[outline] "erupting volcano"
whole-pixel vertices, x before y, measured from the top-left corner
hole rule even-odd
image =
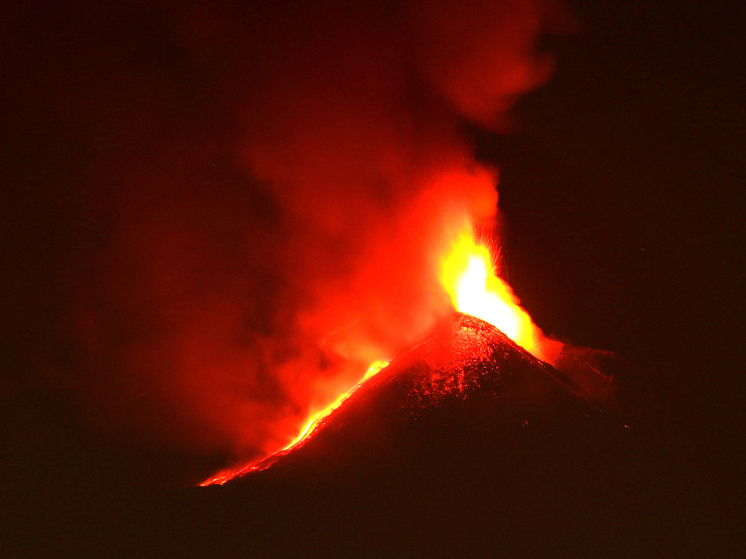
[[[238,476],[267,469],[278,461],[303,460],[305,446],[318,447],[331,437],[349,453],[370,442],[360,440],[360,433],[371,433],[366,424],[377,424],[377,429],[388,422],[408,421],[422,413],[422,408],[435,407],[457,400],[465,400],[471,407],[476,402],[493,409],[487,412],[491,422],[499,421],[501,430],[529,424],[540,408],[555,409],[566,401],[573,402],[568,408],[581,417],[587,417],[599,409],[581,398],[581,387],[573,380],[550,365],[560,359],[563,344],[546,338],[519,303],[508,284],[496,276],[489,247],[476,242],[470,222],[458,235],[443,257],[439,276],[442,286],[450,295],[456,314],[446,317],[424,337],[390,363],[383,360],[373,363],[358,384],[341,394],[334,402],[311,417],[296,438],[281,450],[247,465],[222,471],[199,485],[223,484]],[[595,371],[597,383],[608,384],[608,378]],[[367,412],[373,409],[386,417],[370,417]],[[570,358],[565,363],[577,361]]]
[[[739,500],[742,385],[743,262],[743,85],[737,73],[744,35],[740,13],[704,2],[577,2],[565,0],[116,0],[3,3],[3,169],[0,387],[3,449],[1,557],[634,557],[741,557],[720,549],[743,539]]]

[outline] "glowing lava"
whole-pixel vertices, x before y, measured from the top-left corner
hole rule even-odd
[[[443,259],[439,280],[450,296],[454,307],[460,312],[474,316],[492,324],[514,341],[539,359],[551,363],[557,358],[562,348],[562,343],[548,339],[534,323],[528,313],[520,306],[520,302],[509,285],[495,274],[491,253],[488,247],[477,243],[470,224],[459,236]]]
[[[330,405],[313,415],[308,421],[297,437],[279,452],[289,451],[300,446],[321,423],[327,417],[352,395],[363,382],[376,374],[388,365],[389,361],[376,361],[370,366],[362,379],[352,388],[340,396]]]
[[[261,460],[253,462],[239,469],[233,468],[225,469],[198,485],[205,486],[218,484],[222,485],[231,479],[252,472],[261,471],[269,467],[280,457],[302,446],[333,411],[334,411],[345,401],[367,380],[389,365],[389,361],[376,361],[369,368],[361,380],[349,390],[338,397],[335,401],[325,408],[312,415],[296,438],[282,449]]]

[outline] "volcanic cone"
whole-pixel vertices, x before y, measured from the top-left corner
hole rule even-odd
[[[160,514],[161,529],[184,549],[198,556],[430,556],[608,556],[660,556],[677,547],[650,530],[674,509],[653,461],[641,455],[635,432],[625,428],[616,415],[588,402],[574,381],[524,351],[493,326],[469,315],[454,314],[375,376],[366,380],[300,444],[270,457],[256,469],[221,486],[194,489],[177,510]]]
[[[257,471],[271,467],[276,472],[332,471],[342,469],[348,474],[366,467],[373,469],[393,461],[400,467],[419,463],[423,457],[436,452],[442,456],[455,453],[491,453],[512,438],[528,439],[560,436],[561,430],[620,430],[621,424],[581,396],[579,387],[569,378],[521,348],[495,327],[475,317],[456,313],[432,330],[418,343],[357,389],[351,397],[320,423],[302,443],[270,457],[257,465]]]

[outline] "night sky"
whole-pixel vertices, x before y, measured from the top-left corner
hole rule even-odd
[[[734,478],[737,459],[732,449],[740,423],[742,311],[743,251],[742,205],[743,163],[743,45],[736,11],[697,4],[634,6],[599,2],[580,4],[578,11],[585,19],[585,31],[559,45],[559,69],[552,83],[525,100],[525,129],[507,149],[501,193],[508,224],[508,259],[513,262],[510,279],[536,316],[577,344],[607,348],[626,356],[641,367],[633,391],[648,425],[665,441],[678,466],[726,494]]]
[[[734,541],[740,444],[742,440],[744,233],[742,226],[745,142],[743,9],[720,2],[573,2],[577,22],[572,33],[544,40],[541,47],[556,54],[557,68],[550,82],[521,98],[514,112],[513,133],[499,134],[475,123],[461,123],[480,160],[500,166],[499,202],[507,279],[542,330],[572,344],[614,351],[630,363],[618,380],[619,399],[631,425],[642,432],[676,485],[687,489],[722,532],[723,550]],[[248,76],[225,81],[220,64],[236,69],[242,64],[213,54],[215,63],[186,66],[183,45],[173,43],[174,28],[168,9],[144,8],[135,2],[114,19],[106,6],[59,7],[40,2],[2,9],[3,100],[3,175],[0,351],[3,439],[3,523],[14,535],[7,556],[25,556],[30,541],[63,529],[59,517],[85,518],[89,502],[110,494],[134,499],[154,491],[181,491],[231,461],[228,446],[185,443],[178,429],[199,431],[200,426],[144,412],[140,423],[119,420],[133,409],[107,410],[108,399],[91,405],[83,387],[90,379],[70,369],[85,359],[66,318],[79,293],[68,278],[93,273],[79,255],[93,253],[116,224],[98,198],[118,197],[116,176],[130,182],[148,163],[148,150],[175,131],[219,162],[238,141],[236,98]],[[253,212],[256,237],[270,236],[273,207],[261,185],[252,184],[249,194],[215,200],[195,186],[195,204],[231,214],[224,229],[214,230],[219,242],[236,215]],[[118,153],[103,191],[90,195],[100,169],[90,163],[102,153]],[[227,164],[222,175],[199,179],[243,185]],[[115,378],[102,381],[112,394],[130,389]],[[165,85],[143,85],[142,75],[161,75]],[[205,120],[185,121],[177,115],[194,110]],[[141,425],[160,421],[157,438]],[[205,23],[204,38],[223,36]],[[173,432],[173,442],[158,437]],[[258,283],[271,286],[271,276]],[[260,317],[251,326],[262,329]]]

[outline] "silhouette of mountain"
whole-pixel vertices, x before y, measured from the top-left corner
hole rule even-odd
[[[471,316],[456,314],[362,385],[299,446],[273,457],[271,467],[235,479],[223,485],[147,494],[106,493],[70,497],[54,506],[71,511],[63,518],[45,524],[44,537],[22,545],[39,557],[458,557],[619,557],[706,556],[717,536],[717,527],[707,522],[707,509],[672,480],[642,433],[626,428],[617,412],[588,401],[588,370],[579,383],[524,351],[493,326]]]
[[[316,429],[303,445],[273,457],[271,467],[237,478],[223,486],[194,489],[187,500],[200,519],[170,526],[197,557],[208,549],[225,557],[237,553],[280,556],[510,556],[653,556],[688,549],[686,534],[677,520],[678,496],[666,484],[664,474],[635,431],[626,428],[617,414],[587,402],[574,380],[530,355],[491,325],[468,315],[456,314],[363,385]]]

